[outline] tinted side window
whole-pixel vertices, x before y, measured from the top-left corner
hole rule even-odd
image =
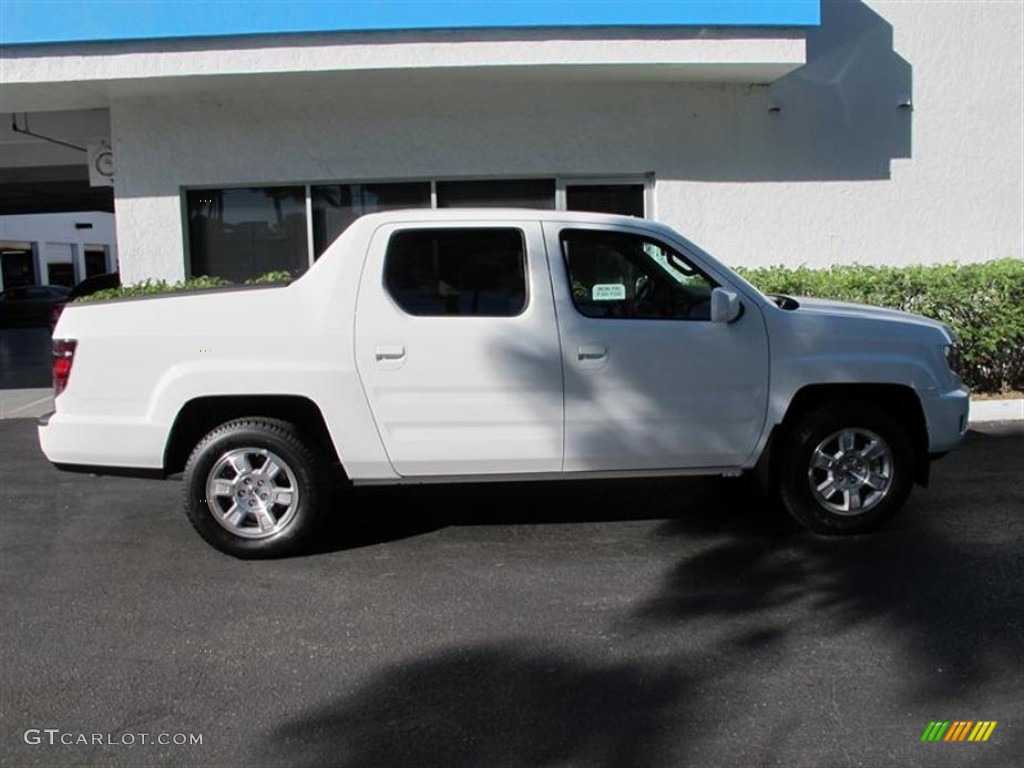
[[[515,229],[438,229],[434,230],[408,230],[395,233],[390,240],[384,266],[384,279],[387,290],[405,312],[418,316],[481,316],[504,317],[519,315],[526,306],[525,250],[522,233]]]
[[[564,230],[561,236],[563,253],[570,281],[574,306],[582,315],[597,318],[641,319],[710,320],[710,294],[715,284],[675,250],[646,237],[626,233],[594,230]]]

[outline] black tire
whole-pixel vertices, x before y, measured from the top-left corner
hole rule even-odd
[[[811,410],[798,419],[785,440],[779,466],[778,489],[780,501],[789,514],[808,530],[825,535],[858,534],[876,529],[894,516],[904,504],[912,488],[914,475],[914,453],[906,429],[895,416],[869,403],[858,401],[839,401]]]
[[[193,450],[184,470],[184,509],[193,527],[211,545],[222,552],[244,559],[274,558],[296,554],[302,551],[321,528],[330,496],[329,469],[318,455],[303,441],[293,424],[275,419],[248,416],[221,425],[206,435]]]

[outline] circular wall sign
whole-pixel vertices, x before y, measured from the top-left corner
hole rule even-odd
[[[112,152],[109,150],[103,150],[94,157],[94,168],[96,172],[105,177],[112,178],[114,170]]]

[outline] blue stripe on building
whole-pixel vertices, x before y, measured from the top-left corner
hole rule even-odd
[[[143,39],[281,33],[413,29],[619,26],[816,26],[820,21],[820,0],[268,0],[1,0],[0,5],[0,44]]]

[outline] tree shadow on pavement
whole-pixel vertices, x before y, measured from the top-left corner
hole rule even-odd
[[[550,649],[528,649],[516,644],[452,648],[385,669],[358,690],[281,726],[265,746],[262,760],[281,760],[295,766],[444,766],[448,768],[488,768],[561,765],[642,766],[664,764],[659,755],[664,734],[687,728],[677,710],[692,682],[689,675],[667,666],[624,663],[617,665],[591,664]]]
[[[1024,597],[1023,519],[1007,511],[1024,509],[1024,494],[1012,478],[1024,464],[1024,440],[997,433],[969,436],[977,469],[951,460],[937,466],[932,488],[915,494],[903,515],[875,534],[845,538],[822,538],[799,532],[779,535],[760,518],[739,514],[710,520],[705,516],[684,517],[662,526],[659,536],[704,537],[707,547],[679,562],[653,594],[639,604],[626,622],[636,632],[647,626],[696,626],[701,622],[728,623],[730,619],[755,615],[772,635],[816,631],[824,638],[841,635],[868,623],[881,622],[905,653],[910,698],[927,701],[961,692],[1014,671],[1024,681]]]

